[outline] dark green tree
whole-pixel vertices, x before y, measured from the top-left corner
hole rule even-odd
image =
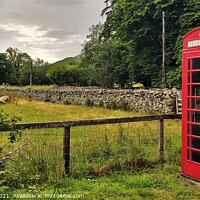
[[[105,8],[102,12],[102,15],[106,15],[106,20],[99,30],[97,26],[90,30],[90,35],[96,35],[95,40],[90,39],[83,45],[84,63],[97,69],[98,73],[105,77],[103,73],[107,72],[107,77],[113,77],[113,81],[119,83],[123,86],[127,82],[133,81],[142,83],[147,87],[155,86],[158,87],[161,83],[162,57],[162,12],[165,11],[166,17],[166,57],[167,79],[168,84],[172,86],[180,87],[181,83],[181,60],[182,38],[187,32],[196,27],[200,26],[200,1],[196,0],[192,0],[188,1],[184,0],[166,0],[162,1],[158,0],[137,0],[133,1],[127,0],[105,0],[106,5]],[[107,53],[110,57],[101,56]],[[105,70],[108,68],[112,70],[109,71]],[[97,30],[99,34],[95,34]]]
[[[30,56],[26,53],[20,53],[19,55],[20,59],[20,63],[19,74],[18,84],[22,85],[26,85],[30,84],[30,76],[32,72],[32,60]]]
[[[5,83],[4,84],[8,83],[11,84],[15,83],[15,78],[14,73],[15,71],[13,66],[11,62],[7,59],[5,54],[4,53],[0,53],[0,84],[1,84]]]
[[[84,68],[80,68],[79,66],[70,65],[66,66],[59,66],[49,69],[47,73],[47,76],[53,84],[56,84],[60,86],[66,85],[73,86],[82,86],[87,85],[87,74],[85,73],[89,73],[84,70]]]
[[[49,79],[46,75],[48,70],[49,63],[39,58],[38,58],[34,60],[33,61],[33,84],[36,85],[45,85],[50,84],[50,80]]]
[[[11,62],[14,69],[14,73],[16,73],[12,76],[15,77],[15,81],[14,84],[18,85],[23,83],[24,75],[23,73],[27,72],[28,73],[29,71],[29,77],[30,75],[30,71],[32,59],[31,58],[27,53],[22,52],[15,48],[16,49],[9,47],[6,51],[6,55],[7,59]]]

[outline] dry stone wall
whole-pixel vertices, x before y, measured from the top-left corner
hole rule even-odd
[[[27,97],[30,97],[36,100],[44,101],[48,101],[57,103],[89,105],[99,106],[107,108],[118,109],[128,109],[134,111],[144,112],[151,113],[175,113],[175,107],[177,91],[176,89],[164,89],[142,90],[120,90],[116,89],[82,88],[72,88],[49,90],[29,90],[6,88],[1,88],[0,93],[6,94],[19,95],[23,95]]]

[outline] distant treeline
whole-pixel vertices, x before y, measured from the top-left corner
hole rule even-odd
[[[50,81],[46,75],[47,69],[49,64],[41,59],[38,58],[34,60],[32,60],[30,56],[26,53],[22,52],[17,49],[16,49],[9,47],[6,51],[5,53],[0,53],[0,84],[7,84],[7,83],[11,85],[26,85],[30,84],[30,74],[32,74],[34,78],[33,79],[33,83],[37,85],[44,84],[50,84]]]

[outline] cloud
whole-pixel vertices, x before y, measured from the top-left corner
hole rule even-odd
[[[86,2],[88,1],[86,0],[56,0],[58,1],[52,0],[44,0],[44,2],[46,5],[61,6],[68,6],[81,5],[85,3]]]
[[[41,30],[40,27],[36,25],[28,26],[22,24],[18,25],[20,24],[0,24],[0,28],[5,31],[13,31],[19,33],[21,35],[23,35],[29,37],[40,37],[46,34],[47,32],[47,30]]]
[[[49,43],[53,43],[57,40],[56,38],[46,37],[45,35],[47,34],[48,30],[44,30],[40,27],[36,25],[28,26],[20,24],[0,24],[0,30],[1,28],[4,32],[14,32],[15,34],[15,35],[13,34],[16,41],[23,46],[32,46],[35,44],[36,44],[43,43],[41,44]],[[24,45],[25,44],[27,45]]]
[[[14,38],[16,36],[16,32],[14,31],[6,31],[4,28],[3,30],[0,26],[0,40],[4,41],[5,40]]]
[[[46,36],[50,37],[54,37],[58,38],[63,39],[67,38],[68,36],[77,34],[77,32],[76,31],[72,29],[70,30],[60,29],[56,29],[58,30],[53,30],[48,32],[46,35]]]

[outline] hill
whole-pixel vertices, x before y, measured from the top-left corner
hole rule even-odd
[[[63,66],[61,67],[65,67],[71,65],[79,65],[81,60],[81,55],[78,55],[74,57],[68,57],[56,62],[49,65],[49,69],[57,68]]]

